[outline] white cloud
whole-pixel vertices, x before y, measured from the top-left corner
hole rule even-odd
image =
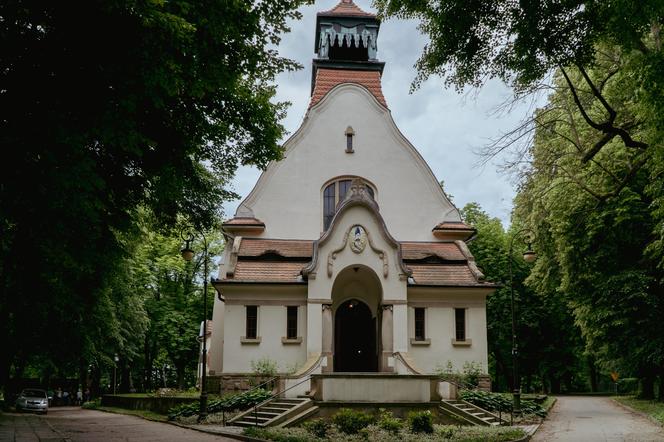
[[[378,58],[386,63],[382,84],[384,95],[397,125],[429,164],[438,180],[444,180],[447,192],[453,195],[455,204],[460,208],[469,202],[478,202],[484,210],[508,224],[515,191],[507,176],[497,173],[495,165],[490,164],[482,168],[477,166],[478,158],[474,152],[502,133],[516,126],[531,109],[525,104],[498,116],[492,114],[493,109],[512,95],[511,90],[499,81],[489,81],[477,94],[461,95],[452,89],[445,89],[440,78],[432,78],[425,82],[418,91],[409,94],[410,85],[416,74],[414,65],[427,39],[416,30],[416,21],[389,20],[381,24],[378,45]],[[277,100],[293,103],[283,124],[291,134],[299,127],[309,102],[311,74],[311,61],[314,55],[315,12],[332,8],[339,0],[325,0],[301,9],[303,20],[291,24],[292,32],[284,36],[280,48],[281,54],[302,63],[304,69],[294,73],[282,74],[278,79]],[[254,168],[244,167],[238,171],[233,188],[244,198],[250,191],[261,173]],[[228,217],[235,213],[239,200],[224,204],[224,211]],[[370,0],[357,0],[356,4],[366,11],[371,10]]]

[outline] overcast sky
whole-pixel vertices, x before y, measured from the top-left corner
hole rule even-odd
[[[514,186],[509,177],[498,173],[496,165],[478,166],[477,150],[502,133],[514,127],[532,109],[525,105],[512,110],[509,114],[495,115],[495,108],[511,96],[510,88],[497,81],[491,82],[475,93],[459,95],[454,89],[445,89],[440,78],[431,78],[412,94],[408,94],[410,85],[416,74],[414,65],[426,41],[416,28],[416,22],[392,19],[381,23],[378,41],[378,59],[386,63],[382,79],[383,92],[396,124],[426,160],[438,180],[444,180],[446,192],[452,195],[454,204],[460,208],[470,202],[477,202],[492,216],[499,218],[508,226],[514,193]],[[278,79],[277,100],[293,102],[283,123],[290,134],[294,133],[302,122],[310,97],[311,61],[314,56],[314,40],[316,12],[331,9],[339,0],[318,0],[314,5],[302,8],[303,19],[291,24],[292,31],[283,38],[280,49],[282,55],[295,60],[305,67],[301,71],[281,75]],[[233,184],[233,189],[244,198],[252,189],[260,174],[258,169],[245,167],[239,170]],[[224,204],[224,215],[231,218],[241,200]],[[373,11],[370,0],[355,0],[356,4],[366,11]]]

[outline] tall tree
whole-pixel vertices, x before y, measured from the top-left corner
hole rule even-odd
[[[585,388],[585,375],[581,366],[582,346],[578,331],[574,325],[571,314],[564,301],[554,297],[545,297],[530,289],[524,283],[530,272],[530,266],[521,258],[525,245],[520,239],[512,237],[518,228],[505,231],[499,218],[492,218],[475,203],[470,203],[463,208],[462,213],[465,221],[473,225],[478,231],[476,238],[468,244],[478,264],[486,274],[487,279],[503,285],[487,298],[487,322],[490,363],[490,372],[494,380],[494,388],[498,390],[510,390],[512,386],[512,358],[511,299],[510,284],[513,284],[517,322],[517,342],[519,349],[519,371],[524,391],[573,391]],[[510,281],[509,271],[510,259],[513,267],[513,277]],[[513,256],[509,256],[509,246],[513,238]]]
[[[83,346],[82,334],[103,290],[107,290],[126,252],[119,237],[135,228],[134,208],[143,204],[165,223],[173,223],[179,213],[186,213],[196,224],[207,225],[218,215],[221,201],[233,195],[224,186],[239,164],[263,165],[282,154],[277,143],[285,131],[280,123],[286,103],[273,103],[273,81],[277,73],[297,68],[296,63],[280,57],[275,49],[281,33],[288,31],[287,20],[300,16],[295,9],[307,0],[236,2],[212,1],[137,2],[120,0],[78,3],[17,0],[0,4],[0,146],[4,154],[0,194],[0,340],[6,344],[0,355],[0,383],[5,385],[12,371],[18,376],[30,354],[59,352],[62,359],[72,358]]]

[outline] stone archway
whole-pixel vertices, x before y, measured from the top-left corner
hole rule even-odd
[[[352,265],[339,272],[333,284],[331,313],[334,315],[331,321],[333,328],[331,335],[331,349],[333,356],[333,371],[338,372],[376,372],[381,368],[380,357],[382,348],[381,341],[382,308],[381,310],[382,290],[381,283],[377,275],[371,268],[361,265]]]

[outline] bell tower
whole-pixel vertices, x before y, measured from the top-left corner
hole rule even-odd
[[[377,41],[380,23],[376,15],[362,10],[351,0],[343,0],[330,10],[317,13],[315,41],[315,52],[318,56],[313,60],[312,79],[312,94],[314,90],[318,69],[332,69],[337,70],[375,72],[381,75],[385,64],[377,60]]]

